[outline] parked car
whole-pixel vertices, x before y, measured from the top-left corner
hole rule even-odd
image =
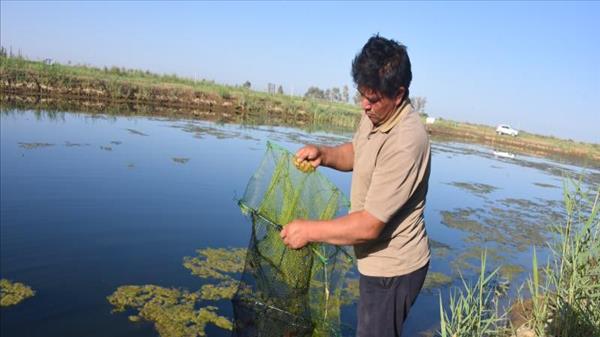
[[[510,125],[502,124],[496,128],[496,133],[499,135],[509,135],[515,137],[517,136],[519,132],[511,127]]]

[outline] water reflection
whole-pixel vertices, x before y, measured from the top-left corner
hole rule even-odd
[[[513,153],[508,152],[504,151],[495,150],[491,153],[493,153],[495,157],[500,158],[515,159],[516,157],[517,156]]]

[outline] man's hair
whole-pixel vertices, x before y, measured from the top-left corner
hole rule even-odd
[[[393,40],[381,37],[377,34],[369,39],[360,52],[355,57],[352,63],[352,76],[354,81],[358,88],[364,87],[380,93],[389,98],[395,98],[401,86],[405,88],[405,93],[404,98],[409,97],[409,87],[412,79],[411,64],[405,46]]]

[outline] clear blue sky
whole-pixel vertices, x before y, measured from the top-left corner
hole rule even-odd
[[[413,66],[412,95],[428,97],[427,111],[431,115],[456,120],[488,124],[509,123],[518,128],[537,133],[600,143],[600,3],[590,2],[455,2],[327,2],[224,2],[11,2],[1,1],[0,43],[33,59],[51,58],[60,61],[105,66],[115,65],[214,80],[219,83],[240,84],[249,79],[255,89],[265,90],[268,82],[281,84],[287,93],[303,94],[312,84],[322,88],[352,86],[350,71],[351,60],[370,36],[376,33],[395,39],[407,45]]]

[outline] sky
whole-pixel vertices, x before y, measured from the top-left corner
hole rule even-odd
[[[368,39],[375,34],[406,44],[412,62],[413,80],[410,89],[412,96],[427,97],[426,111],[429,115],[459,121],[493,125],[505,123],[526,131],[600,144],[600,3],[596,2],[238,2],[30,2],[1,0],[0,5],[0,44],[31,59],[50,58],[58,62],[141,69],[234,85],[250,81],[254,89],[266,91],[268,82],[281,85],[286,93],[303,95],[310,86],[325,88],[348,86],[354,88],[350,73],[351,61]]]

